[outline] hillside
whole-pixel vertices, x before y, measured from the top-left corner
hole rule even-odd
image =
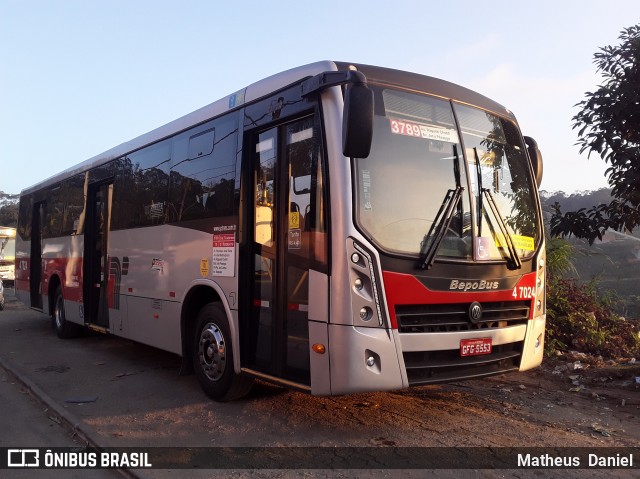
[[[619,298],[617,312],[625,317],[634,318],[640,318],[640,230],[631,233],[607,232],[602,241],[596,241],[591,247],[587,241],[574,238],[567,238],[574,248],[575,254],[573,262],[576,271],[575,276],[582,282],[597,281],[598,288],[602,293]],[[556,202],[560,203],[563,211],[574,211],[581,208],[588,208],[603,203],[611,202],[610,190],[605,188],[600,190],[575,193],[570,195],[560,192],[553,193],[541,192],[542,207],[547,221],[551,214],[551,206]]]
[[[13,227],[17,227],[17,220],[18,208],[19,194],[8,194],[0,190],[0,226]]]
[[[15,204],[17,204],[19,199],[19,194],[10,194],[3,192],[5,191],[0,191],[0,208],[2,208],[8,205]]]

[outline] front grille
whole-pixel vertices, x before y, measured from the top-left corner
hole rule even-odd
[[[433,333],[484,330],[494,329],[523,324],[527,324],[529,317],[531,305],[530,301],[514,301],[512,302],[487,302],[481,303],[483,311],[482,318],[475,324],[470,321],[468,312],[470,303],[439,304],[423,305],[399,305],[395,307],[395,311],[398,324],[399,333]]]
[[[491,354],[477,356],[461,357],[459,349],[454,350],[411,352],[403,353],[408,380],[410,385],[420,385],[483,377],[518,370],[521,361],[523,342],[493,346]]]

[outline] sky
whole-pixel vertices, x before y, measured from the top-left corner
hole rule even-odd
[[[486,95],[507,107],[516,115],[523,133],[536,139],[544,159],[543,190],[570,192],[607,187],[604,162],[597,156],[580,155],[572,119],[586,91],[593,91],[600,82],[593,63],[593,54],[606,45],[617,45],[621,29],[640,22],[640,3],[636,0],[582,1],[564,0],[526,2],[487,0],[409,1],[271,1],[62,0],[56,1],[0,0],[0,192],[16,193],[63,170],[199,108],[274,73],[319,60],[339,60],[407,70],[452,81]]]

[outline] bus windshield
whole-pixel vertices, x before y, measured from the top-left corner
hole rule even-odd
[[[542,237],[537,214],[534,185],[529,164],[518,128],[511,121],[483,110],[434,97],[381,87],[376,93],[377,101],[372,149],[369,158],[355,160],[356,190],[356,218],[361,229],[384,250],[396,254],[416,256],[423,254],[434,242],[438,257],[476,261],[505,260],[519,264],[519,259],[531,256]]]

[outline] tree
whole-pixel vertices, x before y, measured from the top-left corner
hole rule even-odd
[[[573,117],[573,129],[578,129],[580,152],[597,153],[609,166],[606,172],[608,182],[612,189],[612,202],[563,214],[558,203],[553,206],[554,213],[551,219],[551,232],[553,236],[574,236],[587,239],[591,243],[601,238],[607,229],[631,231],[640,224],[640,24],[623,30],[619,36],[620,44],[616,46],[606,46],[594,55],[594,62],[604,81],[595,92],[586,92],[586,99],[577,104],[582,110]]]
[[[18,203],[11,203],[4,206],[0,207],[0,226],[13,227],[17,227],[18,209]]]

